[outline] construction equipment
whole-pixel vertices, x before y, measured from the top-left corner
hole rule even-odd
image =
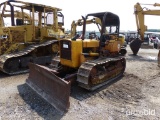
[[[137,32],[133,31],[130,31],[126,33],[126,38],[127,44],[131,44],[129,43],[137,37]]]
[[[147,27],[144,23],[145,17],[144,19],[145,15],[155,15],[160,16],[160,10],[153,10],[149,9],[146,7],[142,8],[141,4],[142,5],[150,5],[156,7],[156,6],[160,6],[160,4],[157,3],[153,4],[142,4],[138,3],[134,5],[134,12],[136,20],[137,29],[138,33],[140,36],[140,38],[137,37],[137,39],[133,40],[130,45],[131,49],[132,50],[134,55],[136,55],[138,53],[139,49],[141,46],[141,44],[144,40],[145,31],[147,31]],[[158,64],[160,67],[160,51],[159,49],[158,60]]]
[[[71,38],[73,40],[79,37],[80,37],[80,33],[82,36],[82,31],[77,31],[77,27],[80,26],[84,25],[83,24],[83,19],[79,19],[76,21],[72,21],[71,27],[71,31],[68,35],[68,38]],[[85,36],[86,39],[99,39],[99,35],[101,31],[99,27],[97,26],[99,31],[98,32],[92,31],[93,32],[88,32],[88,35],[86,35]],[[125,40],[124,35],[123,37],[120,33],[118,36],[120,38],[118,38],[121,44],[121,54],[124,54],[125,56],[126,52],[126,47]],[[97,18],[93,19],[95,20],[90,20],[90,19],[86,21],[86,24],[91,24],[95,23],[97,25],[99,24],[101,27],[102,25],[101,21]],[[86,33],[87,34],[87,30]]]
[[[76,38],[76,36],[72,36],[72,39],[63,39],[59,41],[60,51],[60,55],[53,58],[50,68],[43,66],[35,64],[30,63],[29,67],[30,71],[29,76],[26,81],[27,84],[47,101],[60,111],[66,112],[69,107],[69,98],[71,90],[71,83],[77,82],[79,86],[85,89],[90,90],[94,90],[100,87],[113,81],[123,75],[126,65],[125,55],[126,53],[125,49],[121,47],[123,43],[119,38],[120,21],[118,16],[116,14],[109,12],[102,12],[96,13],[89,14],[84,17],[80,20],[78,20],[78,24],[75,22],[73,26],[79,25],[83,27],[82,34]],[[94,38],[86,39],[85,37],[86,33],[86,29],[90,23],[97,26],[100,33],[99,39]],[[76,32],[75,27],[71,31],[74,35]],[[92,30],[95,27],[91,27]]]
[[[44,65],[50,64],[53,56],[56,55],[59,49],[58,44],[59,46],[58,40],[65,37],[63,25],[64,23],[64,17],[62,13],[61,14],[61,9],[54,7],[38,4],[19,1],[13,0],[15,1],[7,1],[0,4],[0,70],[8,74],[16,74],[26,72],[29,70],[28,65],[29,62],[31,62]]]

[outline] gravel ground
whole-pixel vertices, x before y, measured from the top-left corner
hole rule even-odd
[[[76,86],[73,87],[73,91],[70,98],[70,109],[66,114],[62,114],[44,100],[28,87],[25,83],[26,78],[28,77],[28,73],[13,76],[9,76],[3,73],[0,73],[0,120],[54,120],[107,120],[154,120],[160,120],[160,88],[159,90],[160,82],[160,68],[157,67],[157,58],[158,50],[152,49],[140,49],[138,56],[133,56],[129,48],[127,48],[128,52],[126,56],[127,64],[124,76],[111,85],[105,86],[93,92],[89,92],[83,89]]]

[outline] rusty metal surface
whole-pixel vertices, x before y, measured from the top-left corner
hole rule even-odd
[[[28,47],[25,49],[21,51],[10,54],[2,55],[0,57],[0,70],[6,73],[11,75],[16,74],[27,72],[28,72],[28,70],[24,70],[16,72],[10,73],[4,69],[5,67],[4,68],[5,63],[8,59],[15,58],[25,55],[29,54],[31,52],[36,49],[36,48],[45,46],[50,45],[58,41],[59,40],[51,40],[46,42],[38,44],[33,44]]]
[[[108,58],[103,57],[92,61],[91,61],[83,63],[80,67],[77,74],[77,81],[79,82],[79,86],[80,86],[86,89],[90,90],[94,90],[106,84],[107,84],[112,81],[123,75],[126,65],[126,62],[125,57],[122,57]],[[122,62],[122,66],[116,66],[116,69],[109,71],[106,69],[103,75],[103,78],[101,77],[102,75],[100,76],[98,76],[98,81],[100,81],[100,82],[96,84],[92,84],[90,80],[91,78],[91,72],[95,66],[99,66],[103,69],[104,66],[105,68],[107,64],[112,64],[112,62],[118,62],[120,61]],[[113,65],[114,67],[114,64]]]
[[[56,57],[52,58],[51,65],[50,63],[51,69],[56,70],[58,70],[60,62],[60,56],[54,56]]]
[[[28,79],[26,81],[27,84],[43,98],[53,106],[57,109],[62,112],[66,112],[68,109],[70,104],[69,101],[70,92],[71,86],[70,82],[68,82],[58,77],[54,74],[54,70],[48,68],[43,66],[38,65],[31,63],[29,64],[30,72]]]
[[[158,58],[158,65],[160,68],[160,51],[159,49]]]
[[[130,44],[130,47],[134,55],[138,55],[137,54],[141,46],[141,42],[142,44],[141,40],[137,39],[133,40]]]
[[[9,34],[8,30],[4,29],[3,30],[4,34],[6,34],[6,36],[5,38],[0,38],[0,55],[4,54],[10,46],[11,45],[10,36],[7,36]]]
[[[25,31],[11,30],[11,33],[10,33],[12,36],[12,40],[15,40],[13,41],[18,43],[19,42],[23,42],[25,37]]]

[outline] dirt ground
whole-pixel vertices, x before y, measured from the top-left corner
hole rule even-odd
[[[93,92],[89,92],[81,88],[74,86],[71,94],[70,101],[70,108],[68,112],[64,114],[62,114],[44,100],[28,87],[25,83],[26,78],[28,77],[28,73],[14,76],[9,76],[3,73],[0,73],[0,120],[61,120],[122,120],[159,120],[160,118],[160,68],[158,68],[156,59],[157,59],[158,50],[154,49],[140,49],[138,56],[133,56],[129,48],[127,48],[128,52],[126,56],[127,62],[126,69],[123,77],[118,80],[113,84],[105,86]]]

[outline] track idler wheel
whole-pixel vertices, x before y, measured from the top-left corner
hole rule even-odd
[[[7,72],[13,73],[17,71],[18,71],[20,66],[19,65],[19,59],[17,58],[11,58],[13,59],[8,59],[4,65],[4,70]]]
[[[130,47],[134,55],[138,55],[137,54],[141,46],[141,42],[142,43],[140,39],[138,38],[137,38],[130,43]]]

